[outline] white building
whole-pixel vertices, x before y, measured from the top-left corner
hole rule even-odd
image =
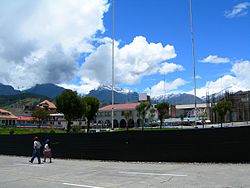
[[[64,114],[62,113],[53,113],[55,114],[50,114],[50,116],[49,125],[53,128],[66,129],[67,127],[67,123],[68,123],[66,119],[64,118]],[[75,120],[71,122],[72,127],[73,126],[76,126],[87,127],[86,121],[85,119],[83,120]]]
[[[139,117],[136,107],[140,105],[140,104],[141,103],[137,102],[136,103],[118,104],[110,105],[100,108],[97,114],[96,121],[96,128],[111,128],[112,116],[112,107],[114,110],[114,128],[124,128],[128,125],[129,128],[142,126],[142,121],[141,117]],[[146,115],[145,123],[147,124],[148,123],[148,119],[149,111]]]
[[[11,112],[1,109],[0,110],[0,126],[15,126],[17,120],[17,116],[13,115]]]

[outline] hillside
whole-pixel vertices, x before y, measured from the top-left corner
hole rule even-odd
[[[54,84],[49,83],[47,84],[38,84],[31,88],[23,91],[23,93],[30,93],[46,96],[52,99],[56,98],[59,95],[65,90],[63,87],[60,87]]]
[[[4,85],[0,83],[0,95],[15,95],[21,93],[21,91],[17,90],[15,90],[12,86],[8,85]]]
[[[50,99],[47,97],[35,94],[21,93],[21,94],[5,96],[3,95],[0,96],[0,108],[2,108],[11,112],[16,115],[25,115],[25,111],[31,109],[37,104],[46,99]]]
[[[65,90],[65,88],[57,86],[57,85],[49,83],[47,84],[38,84],[33,87],[26,90],[21,91],[19,90],[15,90],[12,86],[6,85],[0,83],[0,95],[14,95],[22,93],[29,93],[41,95],[48,97],[52,99],[56,98],[59,95]]]

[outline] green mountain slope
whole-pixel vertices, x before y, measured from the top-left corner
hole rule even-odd
[[[23,93],[15,95],[7,95],[9,96],[4,95],[0,95],[0,108],[7,110],[11,112],[16,115],[25,115],[24,112],[25,110],[30,109],[31,109],[36,105],[42,101],[49,98],[47,97],[35,94]]]

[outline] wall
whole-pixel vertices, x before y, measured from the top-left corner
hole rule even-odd
[[[93,159],[108,160],[137,161],[158,161],[207,162],[250,162],[250,127],[239,127],[237,128],[225,128],[203,129],[182,130],[160,131],[147,131],[111,132],[101,133],[79,134],[41,134],[37,136],[43,141],[48,137],[52,142],[53,157],[58,158]],[[36,135],[0,135],[0,154],[11,155],[31,156],[32,150],[32,138]]]

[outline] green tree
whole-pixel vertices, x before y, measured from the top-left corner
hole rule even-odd
[[[184,115],[182,114],[180,115],[181,123],[181,127],[183,127]]]
[[[142,112],[143,108],[142,110],[142,106],[138,105],[139,106],[136,106],[137,115],[139,119],[138,123],[138,127],[140,127],[141,120]]]
[[[62,94],[57,97],[56,100],[57,111],[63,113],[68,123],[67,124],[67,132],[69,132],[71,128],[71,122],[72,120],[82,118],[85,112],[85,106],[83,102],[79,96],[76,94],[78,93],[71,90],[65,90]]]
[[[218,114],[220,116],[221,126],[222,128],[223,119],[225,122],[225,116],[227,112],[231,110],[232,106],[232,102],[230,101],[220,101],[215,105],[214,109]]]
[[[160,121],[160,128],[162,128],[163,120],[168,117],[169,107],[169,103],[165,102],[161,102],[163,103],[160,103],[157,105],[158,117]]]
[[[42,108],[41,108],[34,110],[32,113],[32,115],[33,119],[39,123],[39,129],[40,127],[42,122],[47,121],[49,118],[49,112],[46,110]]]
[[[86,117],[88,121],[87,122],[87,132],[89,132],[90,127],[90,123],[94,118],[96,115],[96,114],[98,111],[100,103],[98,99],[95,97],[89,96],[87,96],[83,98],[83,102],[85,103],[86,107],[85,117]]]
[[[146,101],[147,102],[141,102],[136,108],[137,111],[139,116],[142,117],[142,130],[144,130],[144,127],[146,115],[147,112],[150,107],[150,103]]]
[[[132,111],[130,110],[126,110],[128,111],[122,111],[122,116],[124,116],[126,120],[126,126],[127,132],[129,127],[128,124],[129,118],[132,117]]]
[[[149,117],[150,123],[151,129],[152,127],[153,122],[155,115],[155,107],[154,109],[151,105],[149,112]]]

